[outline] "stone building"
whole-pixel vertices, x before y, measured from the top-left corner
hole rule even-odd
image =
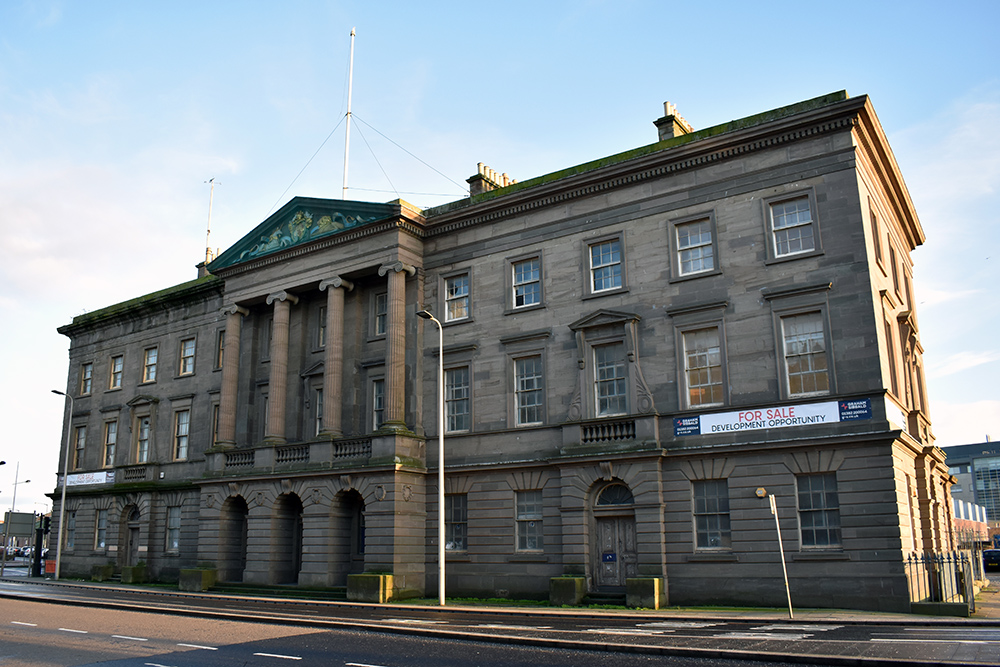
[[[588,591],[619,591],[633,578],[662,591],[670,603],[785,604],[781,565],[767,493],[775,497],[795,605],[908,610],[911,596],[903,561],[908,553],[951,549],[949,473],[931,432],[912,289],[911,253],[925,238],[901,175],[869,99],[836,93],[696,132],[668,103],[656,143],[519,183],[480,164],[467,198],[424,211],[407,204],[294,198],[206,267],[198,280],[75,318],[58,330],[71,339],[67,390],[72,396],[64,571],[85,574],[95,565],[145,563],[151,576],[167,580],[196,565],[215,567],[221,581],[342,588],[355,598],[367,572],[395,598],[431,593],[438,584],[438,330],[416,312],[427,308],[443,324],[446,421],[446,579],[448,595],[547,597],[553,577],[576,577]]]
[[[1000,524],[1000,445],[988,440],[982,443],[953,446],[944,448],[950,473],[955,477],[955,484],[951,487],[952,498],[985,507],[989,523]]]

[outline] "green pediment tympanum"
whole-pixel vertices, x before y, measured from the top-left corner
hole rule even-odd
[[[373,223],[391,216],[395,209],[394,205],[338,200],[295,197],[208,265],[208,270],[213,272],[270,255],[326,237]]]

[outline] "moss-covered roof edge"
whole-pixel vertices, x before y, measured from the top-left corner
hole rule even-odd
[[[475,204],[566,178],[648,155],[653,153],[724,134],[771,122],[846,100],[848,95],[845,89],[811,99],[760,113],[654,143],[516,183],[508,186],[424,210],[425,217],[429,218]]]
[[[61,326],[57,330],[60,334],[68,335],[73,331],[80,328],[94,325],[102,321],[175,301],[182,298],[189,298],[196,295],[222,288],[224,281],[217,276],[209,275],[187,282],[183,283],[91,312],[76,316],[70,324]]]

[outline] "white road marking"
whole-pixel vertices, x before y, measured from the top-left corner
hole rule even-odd
[[[670,629],[655,630],[631,629],[626,628],[624,629],[587,629],[586,632],[591,633],[614,635],[639,636],[657,636],[674,632],[674,630]]]
[[[714,636],[720,638],[749,639],[784,640],[799,640],[808,638],[814,636],[809,633],[794,634],[784,633],[750,632],[735,632],[722,633]]]
[[[174,666],[163,665],[156,663],[144,663],[144,667],[176,667]]]
[[[112,635],[112,638],[116,638],[129,640],[140,641],[148,641],[148,638],[143,638],[127,636],[117,635]]]
[[[815,631],[829,631],[839,629],[843,627],[842,625],[792,625],[776,624],[752,628],[751,631],[775,631],[796,630],[804,632]]]
[[[391,618],[387,619],[382,619],[383,622],[397,623],[414,624],[447,624],[447,621],[441,621],[417,619],[406,619]]]
[[[477,627],[495,629],[526,630],[530,631],[537,630],[549,630],[553,628],[550,626],[522,626],[498,624],[479,624],[472,627]]]
[[[345,667],[387,667],[380,665],[373,665],[362,663],[345,663]]]
[[[286,655],[277,654],[261,653],[254,653],[255,656],[267,657],[283,659],[296,660],[301,660],[301,657]]]
[[[637,627],[649,627],[672,628],[704,628],[713,627],[726,624],[723,622],[708,622],[686,621],[665,621],[663,622],[655,622],[642,624],[638,624]]]
[[[188,644],[183,643],[179,643],[178,646],[199,649],[208,650],[212,650],[214,651],[219,649],[216,647],[205,646]]]
[[[33,623],[15,621],[11,621],[11,624],[33,627],[37,627],[37,624]]]
[[[873,638],[869,641],[876,642],[914,643],[932,643],[955,644],[996,644],[996,640],[988,640],[942,639],[927,639],[913,637],[915,638]]]
[[[59,631],[63,631],[67,632],[83,634],[89,634],[89,632],[87,631],[79,630],[64,628],[59,628]]]

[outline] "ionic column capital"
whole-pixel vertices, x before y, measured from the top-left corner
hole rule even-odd
[[[415,275],[416,271],[416,268],[397,260],[398,261],[385,263],[378,269],[379,276],[384,276],[391,271],[398,273],[398,272],[405,271],[410,275]]]
[[[242,316],[246,316],[250,313],[247,309],[234,303],[228,306],[223,307],[220,311],[221,314],[226,316],[238,314]]]
[[[338,288],[342,288],[348,291],[352,291],[354,286],[352,282],[340,276],[333,276],[333,277],[325,279],[319,283],[319,291],[325,291],[329,287]]]
[[[267,305],[271,305],[276,301],[288,301],[292,304],[298,304],[298,297],[284,290],[282,290],[268,295],[266,299]]]

